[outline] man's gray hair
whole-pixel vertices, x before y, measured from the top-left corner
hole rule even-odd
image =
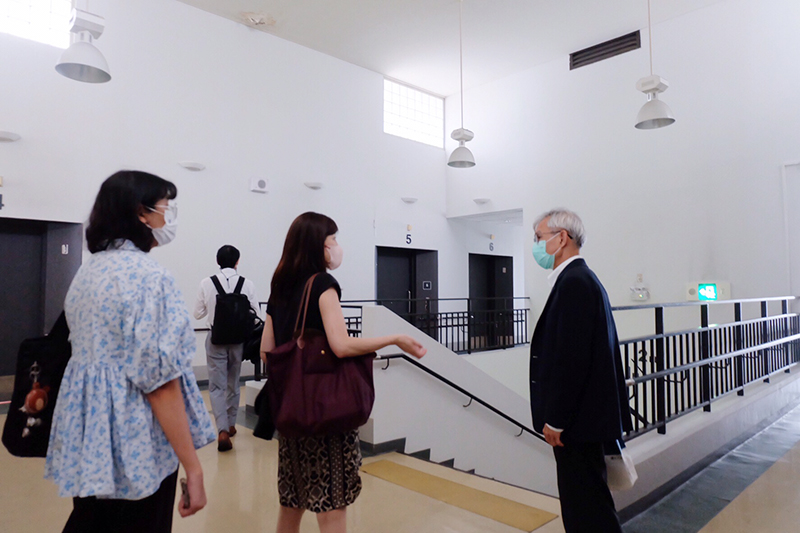
[[[564,229],[575,242],[580,249],[585,242],[585,230],[582,222],[579,216],[575,213],[569,210],[562,208],[557,208],[549,211],[539,216],[533,224],[534,231],[542,221],[549,217],[547,227],[554,229]]]

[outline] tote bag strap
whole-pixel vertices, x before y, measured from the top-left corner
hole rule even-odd
[[[304,332],[308,306],[310,299],[311,291],[314,280],[318,274],[313,274],[308,280],[305,285],[303,294],[295,325],[294,331],[296,332],[300,326],[301,330],[298,338],[302,339]],[[300,317],[302,313],[302,326],[300,323]]]

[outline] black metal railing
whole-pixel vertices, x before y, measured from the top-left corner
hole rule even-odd
[[[669,422],[700,409],[710,412],[712,403],[734,392],[744,396],[746,386],[757,381],[769,382],[771,376],[781,372],[790,372],[791,367],[800,362],[800,315],[789,311],[789,305],[796,297],[771,298],[624,306],[612,308],[615,313],[653,310],[655,334],[620,341],[624,369],[628,384],[630,406],[633,419],[633,430],[624,435],[627,441],[653,430],[664,433]],[[475,312],[447,311],[427,314],[435,327],[429,329],[442,344],[458,347],[463,338],[457,337],[455,342],[442,333],[449,327],[467,330],[483,323],[475,319]],[[378,357],[386,362],[386,369],[392,359],[402,359],[469,397],[517,426],[521,430],[542,438],[525,425],[511,418],[464,389],[403,353]],[[694,307],[699,311],[699,327],[665,332],[665,310]],[[360,336],[363,306],[342,302],[349,335]],[[719,324],[710,324],[709,313],[711,306],[731,306],[732,321]],[[527,343],[527,315],[529,309],[506,309],[525,313],[520,320],[525,326],[524,336],[514,338]],[[744,319],[743,306],[758,306],[753,318]],[[413,323],[426,313],[410,313],[403,317]],[[468,301],[470,299],[442,299],[435,302]],[[461,351],[476,351],[474,344]],[[256,368],[256,378],[260,379],[261,369]]]
[[[789,304],[795,297],[773,298],[628,306],[614,307],[614,312],[653,310],[655,335],[620,341],[625,372],[628,381],[634,428],[624,436],[627,441],[653,430],[664,433],[668,422],[700,409],[710,412],[712,403],[734,392],[743,396],[747,385],[759,381],[769,382],[770,376],[782,372],[789,372],[791,367],[800,361],[800,315],[789,311]],[[513,419],[405,354],[379,357],[386,361],[386,369],[392,359],[402,359],[469,397],[515,425],[523,432],[542,438],[527,426]],[[699,311],[700,327],[665,333],[664,309],[695,306]],[[709,306],[731,305],[733,313],[732,322],[720,324],[709,324]],[[743,319],[743,305],[758,305],[758,318]],[[770,315],[769,304],[780,305],[780,310]]]
[[[760,380],[767,381],[775,373],[789,371],[789,367],[800,362],[800,316],[789,311],[789,303],[794,297],[773,298],[710,302],[697,302],[615,307],[614,312],[653,309],[655,335],[620,341],[624,369],[629,382],[630,402],[634,427],[626,436],[626,441],[653,430],[664,433],[668,422],[699,409],[710,411],[713,402],[733,392],[743,396],[746,385]],[[665,333],[664,309],[692,306],[699,309],[699,328]],[[709,308],[713,305],[726,305],[732,308],[732,321],[720,324],[709,324]],[[758,306],[757,318],[743,319],[743,305]],[[769,314],[769,303],[781,305],[778,313]]]
[[[526,425],[514,419],[475,395],[422,364],[412,357],[404,353],[377,356],[375,361],[380,362],[385,361],[385,365],[381,368],[384,370],[388,369],[392,360],[402,360],[421,370],[469,398],[469,402],[462,407],[466,408],[475,402],[514,425],[520,432],[515,436],[519,437],[524,433],[528,433],[541,440],[544,441],[544,437]]]
[[[343,312],[348,332],[350,336],[359,337],[361,336],[362,321],[362,306],[346,305],[341,305]],[[262,314],[266,314],[267,302],[259,302],[259,307]]]
[[[341,305],[345,321],[349,336],[354,337],[361,337],[363,312],[362,306],[350,305],[343,304]]]
[[[528,342],[528,318],[529,314],[528,297],[519,297],[507,298],[464,298],[377,300],[355,300],[342,302],[343,310],[355,310],[366,304],[375,304],[385,306],[441,344],[458,353],[468,353],[507,348]],[[352,318],[354,322],[348,322],[348,328],[360,333],[360,314],[357,319],[345,311],[346,320]]]

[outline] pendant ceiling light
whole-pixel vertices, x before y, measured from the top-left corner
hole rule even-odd
[[[475,163],[474,157],[470,150],[464,144],[473,139],[474,135],[472,131],[468,130],[463,127],[463,58],[462,25],[463,0],[459,1],[459,42],[460,64],[460,98],[461,120],[461,127],[454,130],[451,134],[451,138],[459,142],[459,145],[451,154],[448,161],[449,166],[457,168],[464,168],[473,167]]]
[[[70,22],[71,44],[63,53],[55,68],[58,73],[73,80],[90,83],[107,83],[111,78],[108,65],[102,53],[91,42],[102,35],[104,28],[104,19],[96,15],[74,8]]]
[[[652,46],[652,34],[651,21],[650,0],[648,0],[648,28],[650,68],[650,76],[644,77],[637,81],[636,88],[647,95],[648,100],[638,113],[635,126],[638,129],[655,129],[670,125],[675,122],[675,118],[669,107],[662,101],[658,99],[658,94],[663,92],[667,89],[669,85],[668,81],[653,73]]]

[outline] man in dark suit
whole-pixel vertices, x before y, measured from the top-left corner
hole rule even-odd
[[[563,208],[543,214],[534,225],[535,234],[534,257],[541,267],[554,270],[549,276],[552,290],[536,326],[531,343],[530,379],[531,403],[534,428],[543,434],[554,450],[563,523],[567,533],[584,532],[601,533],[622,531],[607,482],[603,445],[621,438],[623,431],[631,429],[630,412],[616,329],[607,294],[601,283],[578,253],[585,240],[583,224],[576,214]]]

